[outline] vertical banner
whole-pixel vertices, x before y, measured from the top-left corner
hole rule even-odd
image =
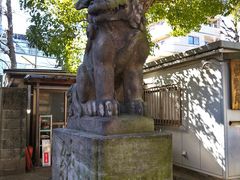
[[[231,60],[230,64],[231,78],[231,108],[234,110],[240,110],[240,60]]]
[[[51,143],[50,139],[46,139],[42,140],[42,166],[51,166]]]

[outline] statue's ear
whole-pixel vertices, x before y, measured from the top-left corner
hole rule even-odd
[[[89,4],[90,4],[91,0],[74,0],[75,6],[76,9],[79,10],[86,8],[88,8]]]

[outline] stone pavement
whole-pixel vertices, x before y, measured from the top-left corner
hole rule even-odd
[[[198,173],[198,172],[183,168],[182,167],[174,166],[173,171],[174,176],[173,180],[221,180],[218,178],[214,177],[204,174]]]
[[[30,172],[28,172],[24,174],[15,175],[5,176],[0,176],[0,180],[51,180],[51,168],[47,167],[48,168],[35,168]],[[216,178],[206,175],[198,173],[193,171],[187,170],[183,168],[174,166],[174,172],[173,170],[174,176],[173,180],[218,180],[220,179]]]
[[[31,171],[24,174],[13,175],[5,176],[0,176],[0,180],[51,180],[51,168],[49,167],[42,167],[38,168],[35,168],[31,170]]]

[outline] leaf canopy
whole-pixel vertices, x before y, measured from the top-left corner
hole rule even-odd
[[[86,39],[85,32],[85,28],[87,24],[86,17],[87,12],[83,10],[79,11],[75,10],[72,0],[21,0],[21,6],[30,13],[32,24],[27,31],[27,36],[31,45],[45,52],[45,54],[49,56],[53,55],[58,59],[59,65],[63,65],[69,72],[75,72],[83,56]],[[173,35],[183,35],[188,33],[192,30],[199,30],[201,24],[207,23],[209,18],[221,14],[226,14],[233,10],[238,2],[238,0],[230,0],[226,1],[220,0],[148,0],[139,0],[143,4],[146,10],[146,17],[148,24],[165,20],[173,27]]]
[[[31,24],[28,29],[26,34],[31,45],[29,46],[36,47],[44,52],[48,56],[54,56],[57,58],[59,66],[64,66],[64,68],[71,72],[74,72],[79,64],[84,49],[84,45],[86,41],[85,30],[86,23],[85,19],[86,15],[86,11],[77,11],[74,7],[71,0],[23,0],[21,5],[24,9],[28,10],[31,17]]]

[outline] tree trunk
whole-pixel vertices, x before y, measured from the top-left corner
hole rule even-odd
[[[10,59],[11,63],[11,67],[12,69],[16,69],[17,68],[17,64],[16,59],[15,50],[13,40],[13,30],[12,15],[12,11],[11,0],[6,0],[7,11],[6,13],[8,26],[7,35],[7,47],[9,48],[8,55]]]

